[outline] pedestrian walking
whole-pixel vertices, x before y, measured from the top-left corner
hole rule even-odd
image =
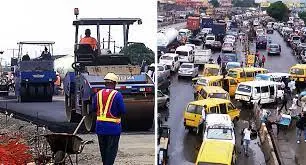
[[[303,131],[304,135],[304,140],[306,144],[306,111],[305,113],[304,111],[303,116],[299,115],[300,118],[298,120],[296,124],[296,138],[298,145],[300,142],[300,138]]]
[[[262,55],[261,64],[263,65],[260,67],[264,67],[264,65],[266,61],[265,55]]]
[[[200,125],[197,127],[199,127],[198,131],[200,131],[196,133],[199,135],[203,135],[202,134],[204,131],[204,125],[206,118],[206,111],[207,107],[205,104],[203,108],[202,107],[202,112],[201,113],[202,117],[200,121]]]
[[[294,115],[299,114],[298,109],[298,107],[302,107],[298,104],[298,95],[296,95],[292,100],[292,104],[290,108],[289,107],[290,113],[289,115],[293,115],[296,116]]]
[[[252,128],[250,124],[248,128],[244,128],[242,135],[243,133],[243,143],[244,153],[246,156],[250,156],[248,154],[249,145],[251,140],[251,128]]]
[[[285,92],[283,96],[282,102],[282,106],[281,107],[279,110],[279,111],[283,111],[282,110],[285,106],[285,110],[288,111],[287,105],[288,101],[288,94]]]
[[[117,82],[118,84],[119,77],[113,73],[109,73],[104,77],[106,89],[103,89],[97,92],[93,99],[92,106],[92,111],[95,111],[97,113],[96,128],[96,133],[98,137],[99,144],[102,161],[104,165],[113,165],[117,154],[119,141],[121,132],[121,118],[126,112],[122,94],[115,89]]]
[[[221,59],[222,61],[220,54],[217,59],[217,63],[220,67],[221,65]]]

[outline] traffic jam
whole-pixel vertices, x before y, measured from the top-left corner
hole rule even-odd
[[[277,22],[265,13],[250,9],[235,15],[221,17],[209,16],[204,13],[192,15],[187,18],[186,27],[182,29],[177,29],[170,27],[158,31],[158,50],[159,54],[157,67],[158,81],[158,164],[224,164],[228,165],[237,164],[241,165],[250,164],[265,164],[265,152],[261,146],[259,130],[255,120],[260,120],[259,128],[262,122],[276,124],[278,128],[291,126],[293,122],[301,113],[291,100],[306,101],[303,97],[306,93],[302,91],[306,78],[306,28],[303,21],[292,13],[287,22]],[[272,121],[268,118],[277,111],[280,119]],[[254,114],[255,107],[260,109],[259,114]]]

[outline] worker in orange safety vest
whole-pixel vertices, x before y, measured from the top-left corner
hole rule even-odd
[[[109,73],[104,77],[106,89],[102,89],[96,93],[92,100],[92,107],[91,112],[95,111],[97,115],[96,126],[96,133],[98,138],[103,165],[113,165],[117,154],[119,141],[121,132],[121,116],[126,113],[125,107],[122,94],[115,89],[117,83],[119,79],[118,76],[113,73]]]
[[[54,83],[54,87],[55,95],[58,95],[59,93],[59,91],[61,87],[61,79],[58,73],[56,73],[56,79]]]
[[[92,48],[93,50],[97,49],[97,43],[96,39],[90,36],[91,34],[91,33],[90,29],[86,29],[85,32],[85,37],[81,39],[79,43],[82,44],[89,44]]]

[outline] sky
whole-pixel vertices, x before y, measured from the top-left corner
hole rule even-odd
[[[142,26],[135,23],[130,27],[129,42],[142,42],[156,53],[156,45],[157,13],[156,0],[72,0],[9,0],[9,1],[0,1],[0,17],[1,21],[0,32],[0,51],[5,51],[2,56],[5,60],[9,60],[13,53],[9,49],[18,48],[17,41],[40,41],[40,40],[55,41],[54,50],[54,54],[73,54],[73,49],[75,29],[72,23],[75,19],[74,12],[74,8],[79,8],[79,18],[142,18]],[[122,27],[111,27],[111,36],[112,40],[116,40],[116,46],[123,46],[123,34]],[[43,47],[34,47],[26,46],[23,53],[24,54],[29,51],[29,55],[32,57],[39,56],[41,51],[43,50]],[[103,26],[101,32],[103,37],[107,37],[108,26]],[[96,38],[95,26],[91,26],[92,36]],[[87,27],[82,27],[79,32],[84,37],[84,32]],[[34,48],[36,52],[30,51]]]

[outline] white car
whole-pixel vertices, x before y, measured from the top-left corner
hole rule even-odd
[[[232,35],[226,35],[224,38],[224,42],[235,42],[236,41],[236,37]]]
[[[222,52],[235,52],[235,46],[233,42],[224,42],[222,46]]]
[[[160,77],[170,78],[170,73],[171,75],[170,71],[170,67],[166,65],[162,64],[157,64],[157,76]]]
[[[182,63],[179,69],[178,74],[179,77],[193,77],[193,78],[197,76],[199,72],[198,69],[198,68],[195,64],[191,63]]]
[[[164,54],[160,57],[159,62],[160,64],[164,64],[165,65],[170,66],[171,71],[173,72],[177,71],[180,65],[179,59],[179,55],[174,53],[167,53],[165,54]]]
[[[235,144],[235,139],[234,124],[231,120],[230,116],[227,114],[207,114],[206,116],[205,125],[205,129],[203,139],[203,141],[216,140],[231,142],[233,144]]]
[[[209,34],[208,34],[205,39],[205,45],[207,46],[211,46],[214,41],[216,41],[216,39],[215,35]]]

